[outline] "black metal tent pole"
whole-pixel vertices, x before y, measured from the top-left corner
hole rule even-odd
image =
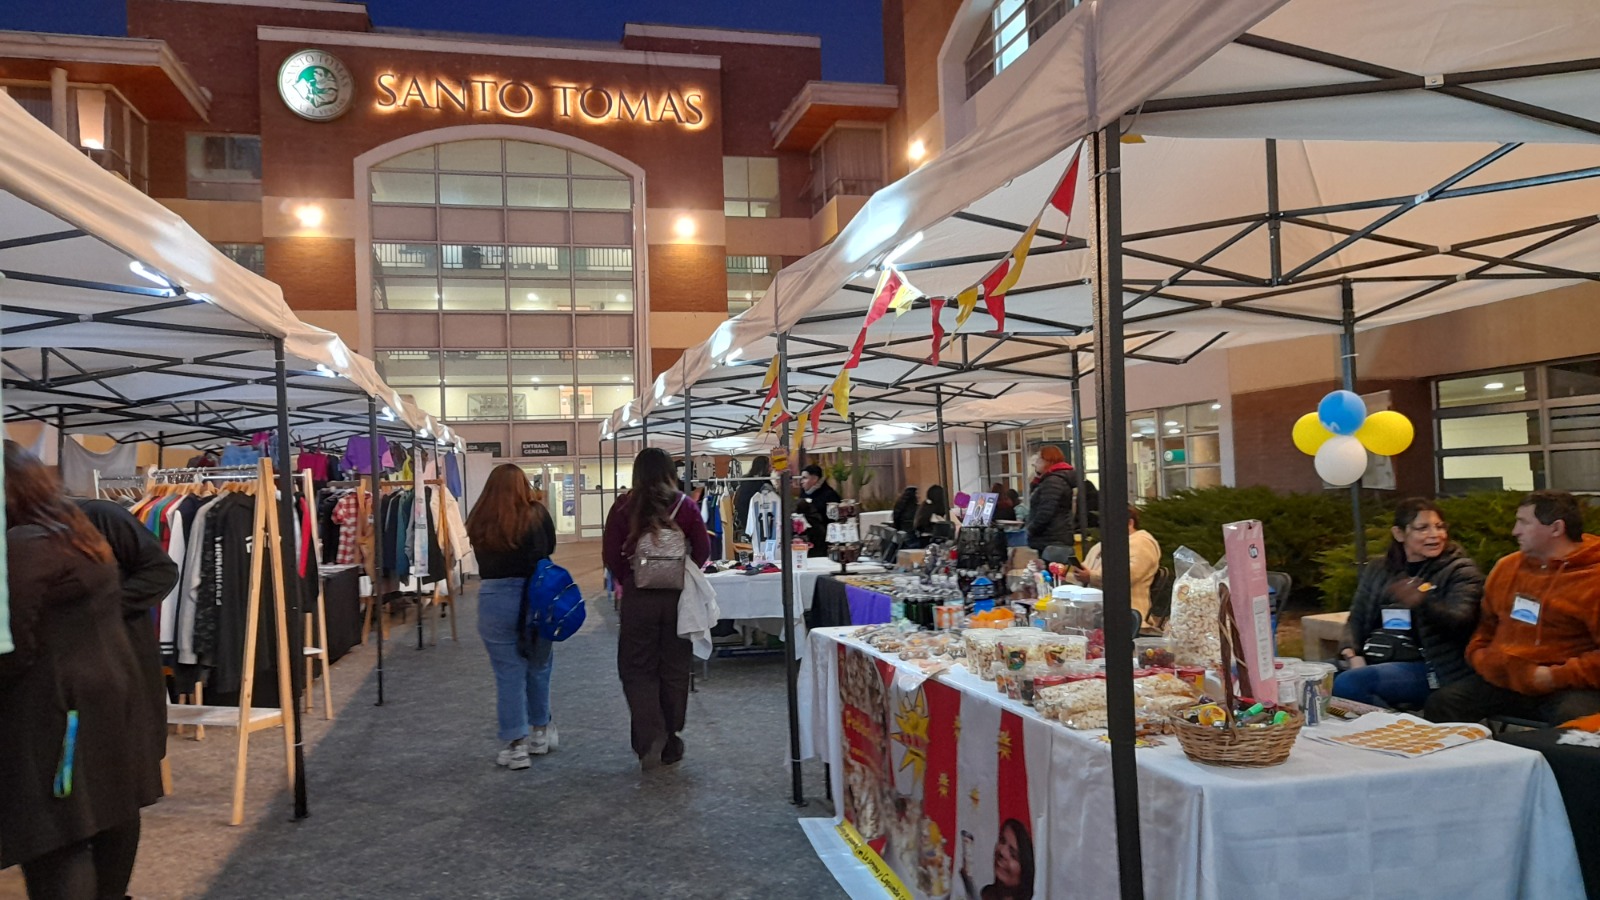
[[[424,617],[423,606],[419,581],[419,589],[417,601],[417,650],[424,650]],[[411,442],[411,461],[413,473],[418,475],[421,471],[420,450],[420,442],[413,436]],[[408,548],[408,552],[414,536],[414,516],[401,525]],[[426,489],[425,486],[420,496],[413,497],[413,503],[420,502],[426,502]]]
[[[304,672],[299,662],[304,656],[302,583],[298,575],[297,543],[295,533],[294,481],[290,463],[290,438],[288,416],[287,374],[283,338],[274,338],[273,345],[276,373],[277,431],[276,452],[279,541],[282,557],[282,569],[275,575],[280,579],[286,600],[284,631],[290,643],[285,654],[290,662],[291,697],[278,699],[281,709],[287,701],[294,731],[294,756],[293,802],[295,819],[303,819],[309,816],[305,770],[304,737],[301,719],[301,699],[304,688]],[[267,502],[269,486],[262,484],[258,502]]]
[[[992,476],[990,437],[990,426],[988,422],[984,422],[982,427],[983,431],[982,444],[982,471],[985,491],[994,483]]]
[[[794,625],[795,604],[795,560],[793,554],[791,517],[793,509],[792,484],[795,459],[789,459],[780,474],[780,514],[777,526],[781,568],[781,590],[785,655],[787,711],[788,715],[792,802],[796,806],[805,806],[800,755],[800,727],[798,703],[798,655]],[[778,386],[777,402],[787,411],[788,404],[787,333],[777,334]],[[791,428],[802,423],[787,417],[780,429],[780,447],[789,448]]]
[[[62,453],[63,455],[66,440],[65,421],[65,414],[62,412],[58,412],[56,421],[57,433],[56,439],[57,445],[57,461],[58,473],[62,464]]]
[[[614,504],[620,495],[620,437],[614,433],[611,437],[611,443],[613,451],[613,502]]]
[[[1088,531],[1088,507],[1081,500],[1083,493],[1082,482],[1087,479],[1086,448],[1083,436],[1083,420],[1081,406],[1082,397],[1080,360],[1077,351],[1073,350],[1070,355],[1071,371],[1070,393],[1071,397],[1070,427],[1072,432],[1071,442],[1074,466],[1080,479],[1079,501],[1074,514],[1074,529],[1078,538],[1076,551],[1082,553],[1082,545]],[[1105,418],[1101,417],[1101,432],[1105,430]],[[1105,468],[1103,455],[1101,469]]]
[[[684,406],[683,424],[684,452],[683,458],[684,466],[684,486],[685,492],[692,487],[693,475],[692,453],[693,449],[692,437],[691,388],[685,385],[683,398]]]
[[[938,465],[938,472],[940,484],[946,492],[947,498],[953,494],[953,488],[948,479],[947,456],[944,421],[942,412],[943,400],[942,387],[936,385],[934,389],[935,399],[935,411],[937,435]],[[947,514],[946,510],[940,513]]]
[[[855,416],[852,412],[848,417],[850,436],[852,460],[852,498],[859,500],[859,496],[864,486],[862,479],[864,474],[861,463],[858,424]]]
[[[1091,171],[1094,176],[1094,335],[1099,458],[1102,481],[1100,495],[1109,738],[1121,893],[1122,900],[1143,900],[1143,887],[1133,695],[1130,553],[1127,529],[1129,500],[1126,464],[1126,403],[1122,344],[1124,338],[1120,192],[1120,125],[1114,122],[1095,134],[1090,147]]]
[[[1355,339],[1354,288],[1350,282],[1346,281],[1341,284],[1341,322],[1340,347],[1342,385],[1344,390],[1356,392],[1357,354]],[[1367,560],[1367,551],[1364,533],[1364,524],[1361,506],[1361,482],[1359,478],[1349,489],[1354,533],[1355,561],[1358,568],[1364,566]]]
[[[379,482],[380,464],[378,417],[378,400],[374,397],[368,397],[369,483],[372,544],[370,564],[371,595],[369,603],[373,611],[373,620],[376,627],[376,658],[377,706],[384,706],[384,611],[381,585],[382,541],[382,518],[379,512],[381,497]]]

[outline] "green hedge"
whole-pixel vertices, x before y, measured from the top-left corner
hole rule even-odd
[[[1323,573],[1317,557],[1349,541],[1352,527],[1348,492],[1291,493],[1279,494],[1266,487],[1218,487],[1180,492],[1171,497],[1146,504],[1140,509],[1141,526],[1152,533],[1160,544],[1168,566],[1173,552],[1185,545],[1213,562],[1223,556],[1222,526],[1231,522],[1256,519],[1263,521],[1269,569],[1288,573],[1293,580],[1292,598],[1314,602]]]

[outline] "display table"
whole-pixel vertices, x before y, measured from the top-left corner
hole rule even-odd
[[[1562,795],[1577,846],[1578,854],[1590,897],[1600,896],[1600,748],[1560,743],[1564,729],[1542,729],[1498,736],[1498,740],[1541,753],[1551,768]]]
[[[860,625],[890,622],[893,598],[887,594],[859,583],[857,579],[876,583],[879,579],[868,577],[829,574],[818,579],[811,609],[807,617],[807,626],[813,628],[846,625]]]
[[[1187,760],[1173,738],[1137,753],[1146,897],[1159,898],[1325,898],[1400,896],[1577,898],[1584,896],[1577,855],[1554,777],[1541,755],[1490,741],[1413,760],[1323,744],[1302,735],[1288,763],[1264,769],[1209,768]],[[800,688],[811,720],[803,731],[802,757],[819,756],[830,763],[836,809],[915,895],[977,893],[1002,879],[993,866],[996,846],[1016,844],[1018,822],[1035,860],[1034,897],[1115,897],[1118,879],[1109,748],[1095,731],[1074,731],[1045,720],[958,665],[933,679],[845,637],[851,628],[814,630]],[[820,854],[845,882],[857,883],[869,866],[837,851],[851,833],[824,820],[804,826]],[[1327,732],[1349,729],[1346,723],[1328,723]]]

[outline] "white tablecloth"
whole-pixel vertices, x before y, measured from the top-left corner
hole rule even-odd
[[[1302,735],[1287,763],[1264,769],[1227,769],[1191,763],[1172,738],[1159,747],[1137,751],[1146,896],[1154,898],[1351,898],[1356,897],[1581,898],[1584,892],[1570,828],[1555,780],[1541,754],[1491,741],[1410,760],[1313,741]],[[1116,841],[1108,747],[1089,733],[1051,726],[1048,878],[1038,878],[1036,897],[1110,898],[1117,895]],[[811,632],[814,646],[802,671],[802,757],[820,756],[833,763],[835,808],[843,808],[836,645],[850,629],[830,628]],[[992,686],[958,666],[938,678],[964,693],[1037,720],[1032,708],[999,695]],[[1318,726],[1332,732],[1353,727],[1343,722]]]
[[[860,526],[863,536],[870,531],[871,527],[879,524],[888,525],[893,523],[893,510],[880,510],[863,512],[859,514]]]

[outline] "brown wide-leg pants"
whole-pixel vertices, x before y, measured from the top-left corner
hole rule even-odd
[[[619,674],[631,715],[631,739],[634,752],[642,758],[653,749],[659,750],[671,736],[678,734],[685,727],[691,672],[692,648],[690,641],[677,636],[679,591],[629,588],[624,591],[620,606],[621,619],[617,661]]]

